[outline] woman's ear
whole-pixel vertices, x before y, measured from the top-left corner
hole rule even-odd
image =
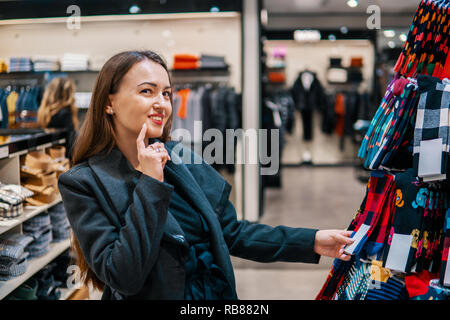
[[[105,108],[105,112],[108,114],[112,115],[114,113],[112,105],[112,101],[113,99],[112,95],[109,95],[108,97],[107,104]]]

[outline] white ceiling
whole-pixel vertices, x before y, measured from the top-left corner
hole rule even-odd
[[[410,11],[415,11],[421,0],[359,0],[359,5],[353,9],[346,4],[347,0],[264,0],[264,6],[268,11],[268,13],[311,13],[315,12],[319,13],[329,13],[333,12],[340,13],[350,13],[354,12],[357,13],[366,12],[369,5],[377,5],[381,8],[381,13],[390,13]]]

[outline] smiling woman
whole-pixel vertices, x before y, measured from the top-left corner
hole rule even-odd
[[[74,245],[84,282],[104,290],[102,299],[237,299],[233,268],[230,255],[262,262],[283,261],[317,263],[321,254],[348,260],[343,251],[344,245],[351,243],[350,232],[335,230],[321,230],[257,224],[237,219],[235,208],[229,199],[231,187],[222,176],[204,161],[183,163],[179,157],[197,158],[196,154],[183,147],[179,153],[171,152],[181,144],[170,140],[169,134],[172,120],[172,101],[171,80],[165,64],[159,56],[149,51],[119,53],[106,62],[99,74],[93,91],[91,104],[75,145],[74,166],[59,178],[59,187],[74,236]]]

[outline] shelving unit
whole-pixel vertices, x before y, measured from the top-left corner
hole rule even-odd
[[[53,206],[61,202],[62,200],[61,196],[57,196],[59,197],[53,202],[49,204],[42,206],[28,206],[24,207],[24,211],[23,214],[16,218],[7,220],[0,220],[0,235],[6,232],[28,220],[37,215],[44,212]]]
[[[66,300],[74,293],[79,289],[75,287],[73,288],[62,288],[58,289],[61,291],[61,296],[59,300]]]
[[[10,131],[0,131],[0,134],[3,138],[4,143],[0,145],[0,183],[20,185],[20,156],[31,151],[40,150],[44,150],[55,145],[63,144],[66,142],[65,135],[65,130],[47,129],[42,132],[37,132],[29,134],[21,134],[16,135],[12,134],[7,137],[3,134]],[[52,242],[50,245],[50,251],[44,255],[27,261],[27,269],[25,273],[19,276],[6,281],[0,281],[0,300],[9,294],[57,257],[70,248],[70,238],[60,242]],[[22,233],[22,223],[46,211],[62,201],[60,194],[56,200],[51,203],[41,206],[25,206],[23,212],[20,216],[13,219],[0,220],[0,234],[15,233]]]
[[[63,240],[65,241],[50,244],[50,251],[46,254],[40,257],[35,258],[28,261],[27,271],[23,274],[10,280],[6,281],[0,281],[0,299],[2,299],[44,267],[65,251],[70,248],[70,239]]]

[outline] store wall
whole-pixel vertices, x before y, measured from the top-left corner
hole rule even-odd
[[[114,54],[124,50],[137,49],[151,49],[163,55],[171,68],[174,53],[179,53],[223,55],[230,66],[230,84],[240,92],[241,88],[241,22],[239,13],[225,13],[220,15],[214,14],[191,18],[189,14],[179,14],[174,18],[156,18],[145,20],[128,20],[114,19],[107,21],[82,21],[80,30],[68,30],[65,19],[59,19],[59,22],[46,22],[7,24],[0,23],[0,39],[2,43],[0,47],[0,58],[8,58],[12,56],[53,55],[62,57],[64,53],[74,53],[87,54],[96,64],[100,64]]]
[[[351,57],[356,56],[362,56],[364,59],[364,65],[362,69],[364,80],[360,87],[361,90],[369,90],[373,79],[374,58],[374,47],[369,40],[335,40],[337,41],[324,40],[314,43],[301,43],[291,40],[270,40],[264,42],[264,49],[270,56],[270,50],[278,46],[286,46],[286,78],[288,86],[292,86],[299,73],[307,67],[310,70],[316,72],[321,83],[326,87],[326,72],[329,65],[329,57],[341,57],[343,67],[349,66]]]

